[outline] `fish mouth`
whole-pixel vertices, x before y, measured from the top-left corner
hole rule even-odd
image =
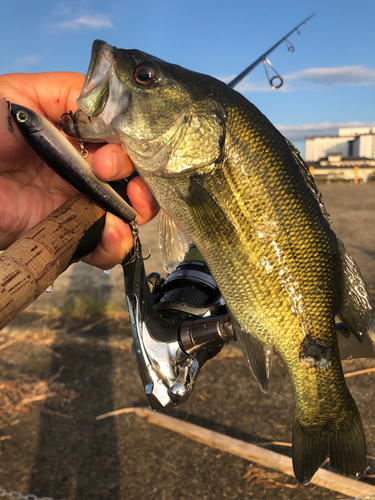
[[[114,55],[114,51],[119,50],[114,47],[101,40],[95,40],[93,44],[89,66],[81,93],[77,101],[78,109],[74,115],[74,118],[78,124],[81,138],[93,142],[102,142],[108,139],[108,136],[112,135],[111,142],[114,142],[113,133],[111,134],[110,126],[112,121],[124,112],[130,100],[126,86],[118,77],[115,70]],[[64,132],[71,137],[77,137],[76,131],[74,125],[73,120],[69,120],[63,127]]]
[[[113,66],[113,47],[109,45],[105,42],[100,40],[95,40],[92,47],[92,51],[89,66],[81,93],[77,101],[78,107],[91,117],[95,117],[100,115],[104,109],[109,97],[109,84],[111,69]]]

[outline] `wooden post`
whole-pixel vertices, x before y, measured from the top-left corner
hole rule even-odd
[[[354,184],[357,185],[358,185],[359,177],[359,168],[360,167],[356,166],[354,168]]]
[[[104,215],[105,211],[96,205],[83,195],[78,195],[68,201],[51,214],[44,220],[19,239],[0,255],[0,329],[43,293],[68,266],[77,247],[83,236],[92,225]]]

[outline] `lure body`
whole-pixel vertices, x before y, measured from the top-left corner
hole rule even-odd
[[[46,119],[37,113],[21,105],[10,103],[10,112],[23,136],[44,162],[75,189],[84,194],[95,203],[128,223],[135,219],[136,213],[132,207],[106,182],[99,179],[92,171],[90,165],[67,139]]]

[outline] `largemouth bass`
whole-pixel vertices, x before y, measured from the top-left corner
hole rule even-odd
[[[117,49],[97,40],[93,45],[92,58],[78,105],[77,117],[82,137],[89,141],[119,142],[132,159],[139,173],[151,189],[162,210],[161,229],[170,262],[174,263],[175,253],[168,240],[186,245],[186,235],[193,241],[206,261],[227,305],[236,334],[246,358],[263,391],[267,390],[273,351],[279,355],[287,368],[295,394],[295,415],[293,429],[293,461],[296,478],[306,485],[329,455],[331,467],[344,474],[359,475],[365,470],[365,441],[358,409],[345,383],[337,345],[335,318],[336,313],[354,335],[362,339],[370,323],[371,311],[364,281],[355,263],[332,230],[318,190],[297,150],[281,135],[258,109],[241,95],[216,79],[187,70],[136,50]],[[74,129],[65,130],[74,136]]]

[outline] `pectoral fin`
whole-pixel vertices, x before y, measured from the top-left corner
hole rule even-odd
[[[160,209],[158,223],[158,237],[162,260],[165,270],[169,273],[173,271],[184,258],[189,249],[190,239],[163,209]]]

